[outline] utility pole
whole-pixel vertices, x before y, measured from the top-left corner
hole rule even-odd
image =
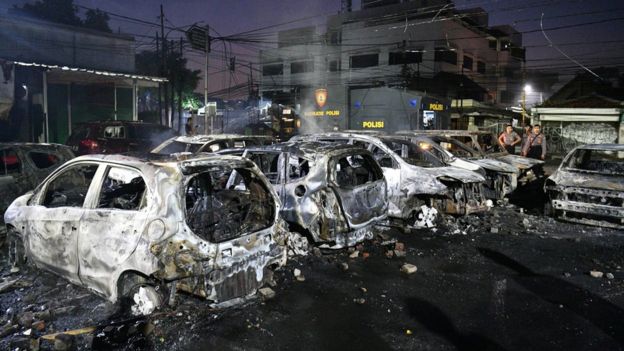
[[[179,63],[180,71],[178,74],[179,77],[178,82],[178,130],[181,131],[182,124],[183,120],[183,115],[182,117],[183,111],[182,101],[183,81],[182,69],[183,49],[183,40],[180,36],[179,43],[179,58],[180,62]]]
[[[162,43],[162,59],[163,75],[167,76],[167,50],[166,46],[167,42],[164,32],[164,11],[162,3],[160,6],[161,37]],[[166,82],[162,85],[164,85],[164,94],[165,116],[165,120],[170,124],[169,106],[168,89],[168,83]]]
[[[205,40],[205,61],[204,84],[204,126],[205,134],[207,134],[208,108],[208,76],[209,64],[210,42],[210,30],[207,24],[205,30],[206,31]],[[210,116],[210,134],[214,134],[214,116]]]
[[[176,68],[175,62],[172,62],[172,67],[170,68],[171,76],[171,86],[170,88],[171,98],[170,102],[171,106],[171,112],[169,120],[169,127],[173,127],[174,114],[176,109],[175,104],[175,89],[176,81],[174,77],[179,73],[174,71]],[[171,40],[170,45],[170,57],[173,58],[175,57],[175,44],[174,40]]]
[[[158,114],[160,123],[163,124],[162,111],[162,84],[164,83],[159,83],[158,86]],[[161,62],[160,58],[161,54],[160,52],[159,35],[157,30],[156,32],[156,51],[157,59],[160,63]],[[162,76],[162,67],[160,64],[159,75],[160,76]]]

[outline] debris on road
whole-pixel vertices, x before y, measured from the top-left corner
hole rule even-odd
[[[260,288],[258,291],[264,300],[268,300],[274,298],[276,295],[275,291],[272,289],[268,287],[263,287],[265,288]]]
[[[409,275],[417,272],[417,266],[407,263],[401,267],[401,272]]]
[[[604,273],[600,271],[595,271],[593,270],[589,272],[590,276],[594,277],[595,278],[602,278],[604,274]]]

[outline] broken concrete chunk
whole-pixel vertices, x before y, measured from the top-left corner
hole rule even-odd
[[[593,270],[589,272],[590,276],[594,277],[595,278],[602,278],[604,274],[603,272],[597,271],[596,271]]]
[[[31,324],[32,325],[34,318],[34,314],[31,312],[26,312],[19,316],[18,320],[18,324],[23,327],[26,328],[30,328]]]
[[[349,269],[349,265],[346,263],[344,262],[340,264],[340,266],[343,271],[347,271]]]
[[[354,302],[357,304],[361,305],[365,304],[366,300],[363,298],[358,298],[354,299]]]
[[[401,272],[407,274],[412,274],[417,272],[417,268],[416,266],[412,264],[406,263],[401,268]]]
[[[606,273],[606,275],[605,275],[607,279],[612,280],[610,279],[614,279],[614,275],[611,273]]]
[[[258,291],[264,300],[268,300],[274,298],[276,294],[274,290],[268,287],[263,287],[265,288],[260,288]]]
[[[352,252],[349,256],[350,258],[354,259],[358,257],[359,257],[359,251],[355,250],[357,251]]]
[[[491,227],[490,232],[494,234],[500,233],[499,232],[499,228],[497,227]]]
[[[293,271],[293,275],[294,275],[297,281],[301,282],[305,281],[305,278],[300,269],[295,268]]]
[[[71,335],[67,334],[59,334],[55,337],[54,342],[54,350],[59,351],[68,351],[73,349],[74,339],[75,338]]]

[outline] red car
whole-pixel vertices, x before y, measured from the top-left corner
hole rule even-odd
[[[170,138],[179,135],[176,131],[170,128],[159,124],[129,121],[94,121],[75,125],[66,143],[73,150],[76,155],[93,154],[110,154],[132,152],[148,152],[156,146]]]

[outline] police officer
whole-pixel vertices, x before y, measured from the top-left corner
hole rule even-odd
[[[522,153],[523,156],[531,158],[544,160],[547,152],[546,137],[542,134],[540,129],[540,125],[534,125],[532,133],[528,135],[525,145],[523,146]]]
[[[504,132],[499,135],[498,140],[499,144],[504,148],[511,154],[515,154],[515,145],[521,142],[521,139],[517,133],[513,129],[512,125],[507,124]]]

